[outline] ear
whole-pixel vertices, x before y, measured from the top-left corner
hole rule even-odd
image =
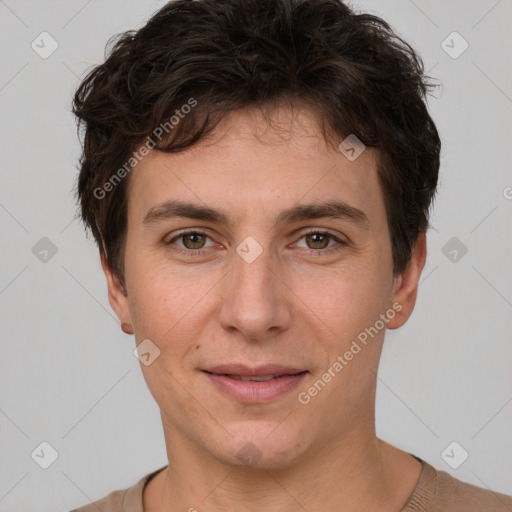
[[[107,282],[109,303],[118,317],[124,331],[126,332],[125,327],[129,330],[132,323],[129,308],[127,295],[117,276],[114,274],[109,265],[106,258],[105,253],[101,253],[101,263]]]
[[[409,318],[413,311],[415,304],[417,295],[419,280],[426,261],[426,236],[425,232],[421,232],[418,237],[415,244],[412,249],[411,259],[403,273],[395,278],[394,289],[392,299],[392,304],[397,303],[401,305],[401,309],[395,307],[396,314],[394,318],[389,320],[387,324],[387,329],[395,329],[401,327]]]

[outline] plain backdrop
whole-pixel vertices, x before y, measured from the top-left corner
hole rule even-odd
[[[0,392],[0,511],[65,512],[135,483],[143,475],[167,463],[159,411],[144,383],[138,360],[134,356],[135,338],[124,335],[110,307],[96,248],[74,217],[73,191],[80,148],[70,108],[72,94],[85,70],[102,61],[106,41],[118,32],[141,26],[164,1],[80,0],[54,1],[0,0],[0,42],[3,54],[0,74],[1,178],[0,199],[1,247],[0,300],[1,322]],[[428,260],[422,277],[416,309],[407,326],[387,334],[379,375],[376,412],[378,436],[462,480],[512,495],[512,257],[512,192],[511,155],[512,81],[511,0],[364,0],[352,4],[383,17],[418,50],[430,75],[443,84],[428,101],[443,142],[440,184],[428,239]],[[456,470],[449,466],[441,454],[453,441],[470,455]],[[36,454],[51,456],[54,449],[59,457],[45,470]],[[59,47],[45,59],[39,54],[55,45]]]

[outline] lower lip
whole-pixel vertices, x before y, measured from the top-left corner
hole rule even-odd
[[[262,403],[270,401],[290,391],[299,385],[307,373],[305,372],[294,375],[287,375],[266,381],[242,381],[231,378],[225,375],[221,375],[204,372],[213,384],[219,389],[241,402],[246,403]]]

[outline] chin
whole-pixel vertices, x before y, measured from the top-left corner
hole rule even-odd
[[[297,431],[291,432],[284,428],[280,429],[273,424],[274,431],[268,428],[254,428],[249,431],[239,428],[240,432],[227,440],[222,446],[217,446],[214,455],[219,461],[232,467],[259,470],[277,470],[290,467],[303,456],[307,448]]]

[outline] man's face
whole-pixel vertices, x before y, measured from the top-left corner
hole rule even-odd
[[[378,181],[374,150],[367,148],[354,162],[325,144],[315,116],[307,109],[293,111],[283,108],[274,112],[272,126],[254,109],[232,114],[219,125],[212,139],[178,155],[152,152],[131,173],[128,195],[128,226],[125,253],[126,298],[110,282],[111,302],[122,321],[133,324],[137,345],[148,338],[161,352],[149,366],[140,365],[149,388],[160,408],[168,444],[184,443],[229,464],[242,464],[242,454],[261,467],[282,467],[329,448],[340,435],[354,435],[355,443],[372,434],[375,380],[385,329],[375,329],[375,325],[400,297],[401,277],[394,279],[390,240],[383,197]],[[165,202],[177,201],[222,212],[224,220],[175,216]],[[346,208],[337,216],[281,215],[304,205],[324,206],[328,203],[343,203]],[[281,374],[266,382],[242,381],[240,374]],[[349,361],[344,356],[361,333],[373,326],[365,345],[359,341]],[[407,307],[387,324],[393,328],[404,322],[411,309]],[[193,233],[180,237],[184,229]],[[328,234],[308,234],[311,230]]]

